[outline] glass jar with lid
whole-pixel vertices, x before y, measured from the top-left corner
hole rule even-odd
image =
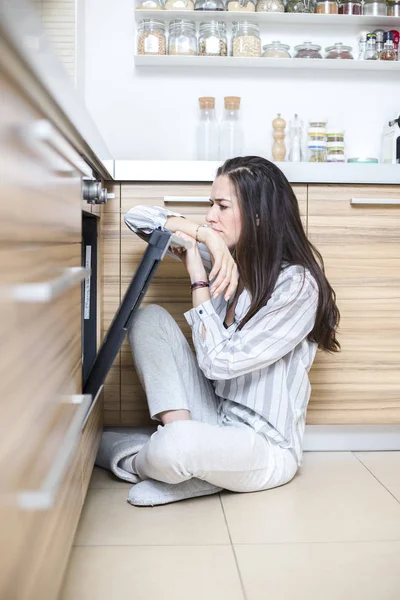
[[[199,43],[198,52],[199,56],[228,56],[227,47],[226,24],[221,21],[212,20],[212,21],[200,23],[199,34]]]
[[[396,17],[400,17],[400,0],[387,0],[387,15],[389,16]]]
[[[166,0],[165,3],[165,10],[174,10],[178,11],[189,10],[194,10],[194,0]]]
[[[181,19],[177,19],[170,22],[169,27],[168,54],[173,55],[197,55],[197,47],[196,26],[193,21]]]
[[[321,14],[337,14],[339,13],[339,9],[337,0],[317,0],[315,12]]]
[[[256,8],[256,4],[257,0],[228,0],[226,7],[227,11],[237,12],[244,11],[251,12],[255,12]]]
[[[137,53],[140,55],[166,55],[166,42],[165,25],[163,22],[153,19],[143,19],[138,25],[137,48]]]
[[[322,46],[312,44],[311,42],[305,42],[302,44],[294,47],[295,53],[294,58],[322,59],[322,56],[320,52]]]
[[[363,15],[370,16],[386,16],[387,14],[386,4],[386,0],[364,0],[363,9]]]
[[[329,47],[325,48],[325,53],[326,51],[325,58],[328,59],[354,59],[352,52],[352,47],[343,45],[342,43],[335,43],[334,45]]]
[[[291,13],[315,13],[315,4],[314,0],[289,0],[286,6],[286,12]]]
[[[232,56],[237,57],[260,57],[261,53],[261,42],[259,26],[258,25],[248,21],[241,21],[239,22],[233,22],[232,27]]]
[[[136,9],[137,10],[164,10],[164,7],[163,0],[137,0]]]
[[[263,45],[263,51],[262,56],[269,58],[291,58],[289,51],[290,47],[291,46],[283,44],[279,41],[274,41],[270,44]]]
[[[195,7],[194,7],[196,11],[224,11],[225,9],[225,4],[224,0],[196,0],[195,3]]]
[[[327,132],[327,162],[345,162],[345,152],[344,131],[338,131],[334,132]]]
[[[258,0],[256,7],[256,12],[285,12],[285,6],[283,0]]]
[[[339,0],[339,14],[350,15],[362,15],[362,0]]]

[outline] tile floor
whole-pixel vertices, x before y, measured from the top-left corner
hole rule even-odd
[[[70,559],[60,600],[112,600],[120,598],[136,600],[283,600],[400,600],[400,452],[309,452],[304,454],[304,464],[292,481],[285,486],[258,493],[238,494],[227,492],[159,507],[133,507],[125,501],[129,486],[102,469],[95,468]]]

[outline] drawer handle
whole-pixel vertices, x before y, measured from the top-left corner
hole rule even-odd
[[[73,395],[69,397],[68,404],[78,404],[79,406],[76,413],[73,418],[53,463],[42,484],[38,490],[28,490],[20,492],[17,496],[17,503],[18,507],[24,510],[46,510],[53,507],[57,494],[59,488],[77,445],[82,427],[83,422],[90,405],[92,397],[89,393],[85,395]]]
[[[164,199],[164,204],[169,203],[209,203],[209,197],[199,197],[191,196],[187,197],[183,196],[165,196]]]
[[[36,303],[37,302],[50,302],[65,291],[91,276],[91,269],[84,267],[71,267],[65,269],[60,276],[49,281],[44,282],[21,284],[10,286],[10,291],[11,299],[18,302]]]
[[[72,174],[77,171],[81,174],[86,177],[92,178],[92,170],[66,140],[52,125],[48,120],[42,119],[33,122],[20,128],[17,130],[19,137],[25,145],[31,149],[35,154],[39,154],[50,166],[55,171],[60,172],[60,169],[55,166],[53,156],[54,152],[57,156],[70,165],[69,171],[62,170],[68,174]]]
[[[378,198],[374,199],[370,198],[352,198],[349,202],[353,205],[390,205],[400,205],[400,198],[396,199],[397,198]]]

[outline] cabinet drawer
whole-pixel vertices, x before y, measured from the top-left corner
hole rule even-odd
[[[0,182],[1,199],[0,208],[0,241],[49,242],[79,242],[81,237],[81,174],[74,164],[80,165],[83,170],[87,169],[77,153],[61,135],[47,123],[48,129],[43,121],[43,117],[8,80],[1,76],[0,83],[2,94],[2,109],[0,113],[0,151],[2,158]],[[38,129],[37,124],[46,126]],[[43,135],[49,128],[50,134]]]
[[[81,366],[81,282],[82,272],[69,271],[70,268],[81,268],[81,244],[76,244],[41,246],[18,246],[0,251],[0,262],[3,278],[3,296],[0,305],[1,313],[9,316],[7,321],[2,320],[0,331],[0,344],[4,350],[0,368],[0,385],[2,397],[8,400],[0,405],[0,462],[7,461],[27,434],[33,443],[41,433],[51,415],[50,409],[54,406],[54,398],[61,394],[75,394],[81,391],[81,372],[77,365]]]

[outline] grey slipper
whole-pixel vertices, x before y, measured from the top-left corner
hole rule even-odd
[[[196,478],[191,479],[177,484],[171,484],[149,479],[141,481],[130,489],[127,500],[130,504],[138,506],[152,506],[165,504],[200,496],[215,494],[223,490],[222,489],[207,482]]]
[[[109,431],[103,432],[99,448],[95,461],[95,465],[111,471],[120,479],[133,483],[137,483],[142,480],[136,474],[130,473],[121,468],[118,464],[122,459],[137,453],[150,438],[150,435],[142,434],[134,434],[120,433]]]

